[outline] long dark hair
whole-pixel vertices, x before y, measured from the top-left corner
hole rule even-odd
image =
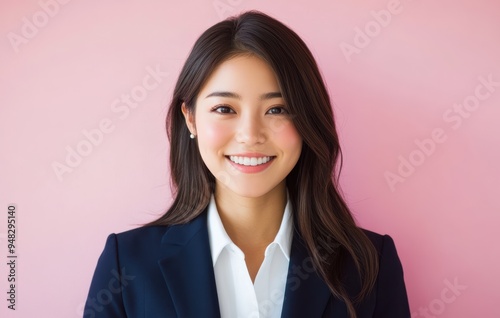
[[[170,163],[172,188],[175,200],[163,216],[147,225],[169,225],[186,223],[198,216],[206,209],[215,186],[215,179],[203,162],[196,143],[189,139],[190,134],[180,107],[184,102],[188,110],[194,114],[197,95],[207,79],[218,65],[230,58],[242,54],[252,54],[266,61],[275,73],[284,99],[293,118],[293,122],[303,141],[302,151],[298,162],[287,177],[286,182],[298,233],[304,241],[319,273],[324,279],[333,294],[345,302],[351,317],[356,317],[354,304],[365,297],[373,289],[378,271],[378,257],[375,248],[361,229],[357,227],[349,209],[339,191],[338,178],[342,164],[342,156],[329,96],[313,56],[305,44],[296,33],[280,22],[260,12],[250,11],[218,23],[206,30],[195,43],[177,81],[166,120],[168,137],[170,142]],[[360,294],[352,298],[343,287],[341,274],[343,261],[350,255],[360,275],[362,284]]]

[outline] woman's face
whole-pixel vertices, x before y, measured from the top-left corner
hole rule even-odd
[[[240,55],[227,60],[217,67],[208,79],[197,97],[195,115],[189,114],[183,104],[183,112],[191,132],[195,134],[202,159],[215,178],[217,191],[231,191],[238,195],[246,197],[259,197],[281,187],[285,187],[285,179],[297,162],[301,152],[302,140],[292,122],[273,71],[264,61],[254,56]]]

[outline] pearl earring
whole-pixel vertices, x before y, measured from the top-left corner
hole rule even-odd
[[[192,139],[196,138],[195,137],[195,136],[192,132],[190,135],[191,140]]]

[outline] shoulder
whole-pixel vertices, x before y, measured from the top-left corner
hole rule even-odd
[[[364,229],[362,229],[365,234],[370,240],[375,248],[379,256],[379,275],[386,272],[396,274],[394,273],[399,273],[403,274],[403,269],[398,254],[395,243],[391,236],[387,235],[388,234],[383,235],[375,232]]]
[[[383,235],[366,229],[361,229],[370,240],[376,249],[379,253],[387,252],[387,250],[393,250],[395,251],[396,249],[394,241],[391,236],[390,236],[386,234]]]
[[[144,286],[155,286],[162,274],[158,265],[158,259],[162,257],[162,251],[161,244],[163,235],[171,228],[167,226],[151,226],[138,228],[119,233],[113,233],[108,236],[103,250],[97,262],[91,284],[85,309],[85,313],[92,313],[100,317],[126,317],[125,311],[141,310],[136,308],[136,304],[143,304],[145,296]],[[114,304],[107,306],[103,304]]]
[[[168,226],[151,226],[149,227],[142,227],[133,229],[118,233],[113,233],[109,234],[106,240],[103,251],[100,258],[104,261],[106,259],[124,263],[134,263],[138,260],[145,260],[151,257],[151,255],[158,255],[161,250],[162,237],[169,231],[170,227]]]
[[[377,251],[379,258],[379,270],[375,287],[376,297],[376,305],[375,309],[376,317],[410,317],[408,301],[406,288],[404,280],[404,273],[402,265],[395,246],[394,240],[388,235],[383,235],[367,230],[363,229],[364,232],[371,241]]]
[[[114,233],[109,236],[116,236],[116,240],[123,244],[131,245],[132,246],[137,245],[141,245],[147,243],[151,243],[157,241],[161,241],[162,237],[167,233],[171,226],[146,226],[137,228],[118,233]]]
[[[171,225],[165,225],[145,226],[118,233],[113,233],[108,236],[103,254],[115,254],[119,260],[136,263],[136,262],[155,261],[169,255],[176,251],[175,247],[181,246],[187,243],[192,237],[203,229],[206,231],[206,213],[203,213],[186,223]]]

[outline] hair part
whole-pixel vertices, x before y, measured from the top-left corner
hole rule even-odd
[[[197,144],[189,139],[189,131],[180,108],[184,102],[187,109],[194,114],[198,94],[209,77],[218,65],[234,56],[250,54],[261,58],[273,69],[286,104],[292,116],[292,120],[303,141],[300,158],[286,179],[287,186],[294,216],[296,230],[304,241],[316,267],[334,295],[346,303],[350,317],[356,317],[355,303],[366,297],[374,287],[378,271],[378,255],[370,240],[357,225],[341,194],[338,179],[342,165],[342,155],[329,96],[314,57],[305,44],[296,33],[280,22],[260,12],[250,11],[217,23],[205,31],[195,43],[182,69],[175,87],[166,121],[167,133],[170,144],[171,187],[174,193],[174,200],[170,208],[159,218],[146,226],[182,224],[190,221],[205,211],[215,187],[215,179],[202,160]],[[350,256],[360,275],[360,294],[352,296],[344,289],[342,279],[342,267]]]

